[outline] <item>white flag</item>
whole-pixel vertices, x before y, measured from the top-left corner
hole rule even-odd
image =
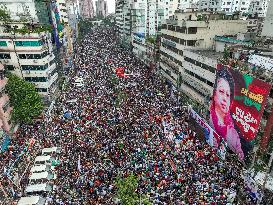
[[[79,154],[79,158],[77,164],[78,170],[81,174],[81,167],[80,160],[80,156]]]

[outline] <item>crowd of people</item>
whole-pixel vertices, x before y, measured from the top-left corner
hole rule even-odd
[[[46,196],[50,204],[55,205],[82,204],[118,204],[116,193],[117,189],[115,182],[118,177],[125,178],[132,173],[138,177],[139,183],[136,192],[146,195],[153,204],[182,204],[234,204],[235,196],[243,182],[240,176],[241,172],[240,164],[235,160],[227,157],[225,161],[220,160],[214,150],[204,141],[198,138],[194,130],[189,129],[187,110],[179,102],[174,91],[154,71],[150,69],[138,59],[129,51],[117,45],[113,28],[101,28],[92,31],[83,39],[76,52],[74,59],[75,69],[69,75],[67,86],[56,101],[50,115],[45,115],[44,119],[31,125],[23,125],[17,134],[22,141],[17,151],[9,150],[6,155],[6,159],[14,157],[21,151],[25,142],[32,138],[36,139],[33,149],[57,146],[63,148],[60,157],[60,165],[55,168],[57,179],[53,180],[54,190]],[[123,67],[128,75],[121,77],[116,76],[115,69]],[[80,87],[75,84],[75,79],[83,78],[83,85]],[[23,188],[28,182],[23,179],[20,184]]]

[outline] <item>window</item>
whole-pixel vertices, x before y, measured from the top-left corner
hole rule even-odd
[[[47,88],[36,88],[36,91],[39,92],[47,92]]]
[[[0,47],[7,47],[7,42],[5,41],[0,41]]]
[[[25,70],[32,71],[39,71],[46,70],[48,68],[47,64],[43,65],[23,65],[21,66],[23,71],[24,70],[27,71]]]
[[[185,33],[186,29],[186,27],[184,27],[176,26],[176,31],[181,33]]]
[[[45,57],[49,54],[48,53],[47,51],[42,52],[44,53],[38,54],[20,54],[18,55],[20,59],[40,59]]]
[[[197,27],[189,27],[188,30],[188,34],[196,34],[197,32]]]
[[[231,3],[232,2],[227,2],[227,5],[230,5]]]
[[[195,46],[196,40],[187,40],[187,46]]]
[[[11,59],[11,58],[10,54],[6,53],[0,53],[0,59]]]
[[[25,80],[29,82],[47,82],[47,77],[25,77]]]
[[[15,45],[19,47],[23,46],[24,47],[29,47],[33,46],[33,47],[37,46],[41,46],[42,44],[42,42],[40,41],[15,41]]]
[[[10,71],[16,70],[14,69],[16,68],[12,65],[4,65],[5,69],[5,70]]]
[[[49,67],[50,66],[55,63],[55,60],[51,60],[49,63]]]

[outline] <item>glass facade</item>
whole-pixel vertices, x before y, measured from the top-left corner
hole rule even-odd
[[[47,82],[47,77],[25,77],[25,80],[29,82]]]
[[[7,47],[7,42],[5,41],[0,41],[0,47]]]
[[[15,45],[19,47],[35,47],[40,46],[42,45],[42,41],[38,40],[40,41],[15,41]]]
[[[46,65],[24,65],[20,66],[22,67],[22,70],[27,71],[25,70],[36,71],[46,70],[48,67],[47,63]]]

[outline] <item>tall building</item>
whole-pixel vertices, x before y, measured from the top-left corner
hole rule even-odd
[[[42,95],[45,101],[51,101],[55,91],[57,87],[57,82],[58,76],[57,69],[55,61],[55,56],[53,52],[53,45],[51,41],[51,35],[48,31],[40,32],[32,28],[32,32],[28,34],[23,34],[19,32],[12,33],[2,28],[0,31],[1,40],[0,47],[0,62],[4,65],[5,69],[32,83],[36,86],[36,90]],[[10,24],[11,27],[18,26],[19,29],[25,29],[25,25],[16,23],[17,24]]]
[[[262,31],[262,36],[265,36],[273,38],[273,0],[271,0],[268,5],[266,18],[265,19]]]
[[[80,14],[82,18],[86,19],[90,19],[94,17],[95,15],[94,7],[93,4],[93,0],[81,0],[80,3]]]
[[[108,15],[108,8],[107,1],[103,0],[98,0],[94,3],[96,3],[96,16],[100,16],[105,17]]]
[[[180,0],[179,7],[180,10],[185,10],[190,8],[193,9],[201,11],[209,11],[213,12],[218,11],[223,11],[227,13],[241,12],[245,14],[253,14],[257,13],[259,17],[265,17],[268,3],[271,0]]]
[[[240,32],[246,32],[247,28],[247,21],[239,19],[239,16],[223,16],[226,18],[220,18],[220,14],[214,14],[210,12],[176,12],[174,20],[165,20],[162,25],[161,33],[160,60],[160,71],[168,80],[180,90],[189,96],[202,104],[206,103],[211,95],[215,76],[215,67],[218,56],[213,53],[215,52],[195,52],[195,50],[202,49],[213,49],[214,45],[214,39],[216,35],[234,35]],[[190,64],[196,64],[191,67]],[[188,51],[190,49],[193,51]]]

